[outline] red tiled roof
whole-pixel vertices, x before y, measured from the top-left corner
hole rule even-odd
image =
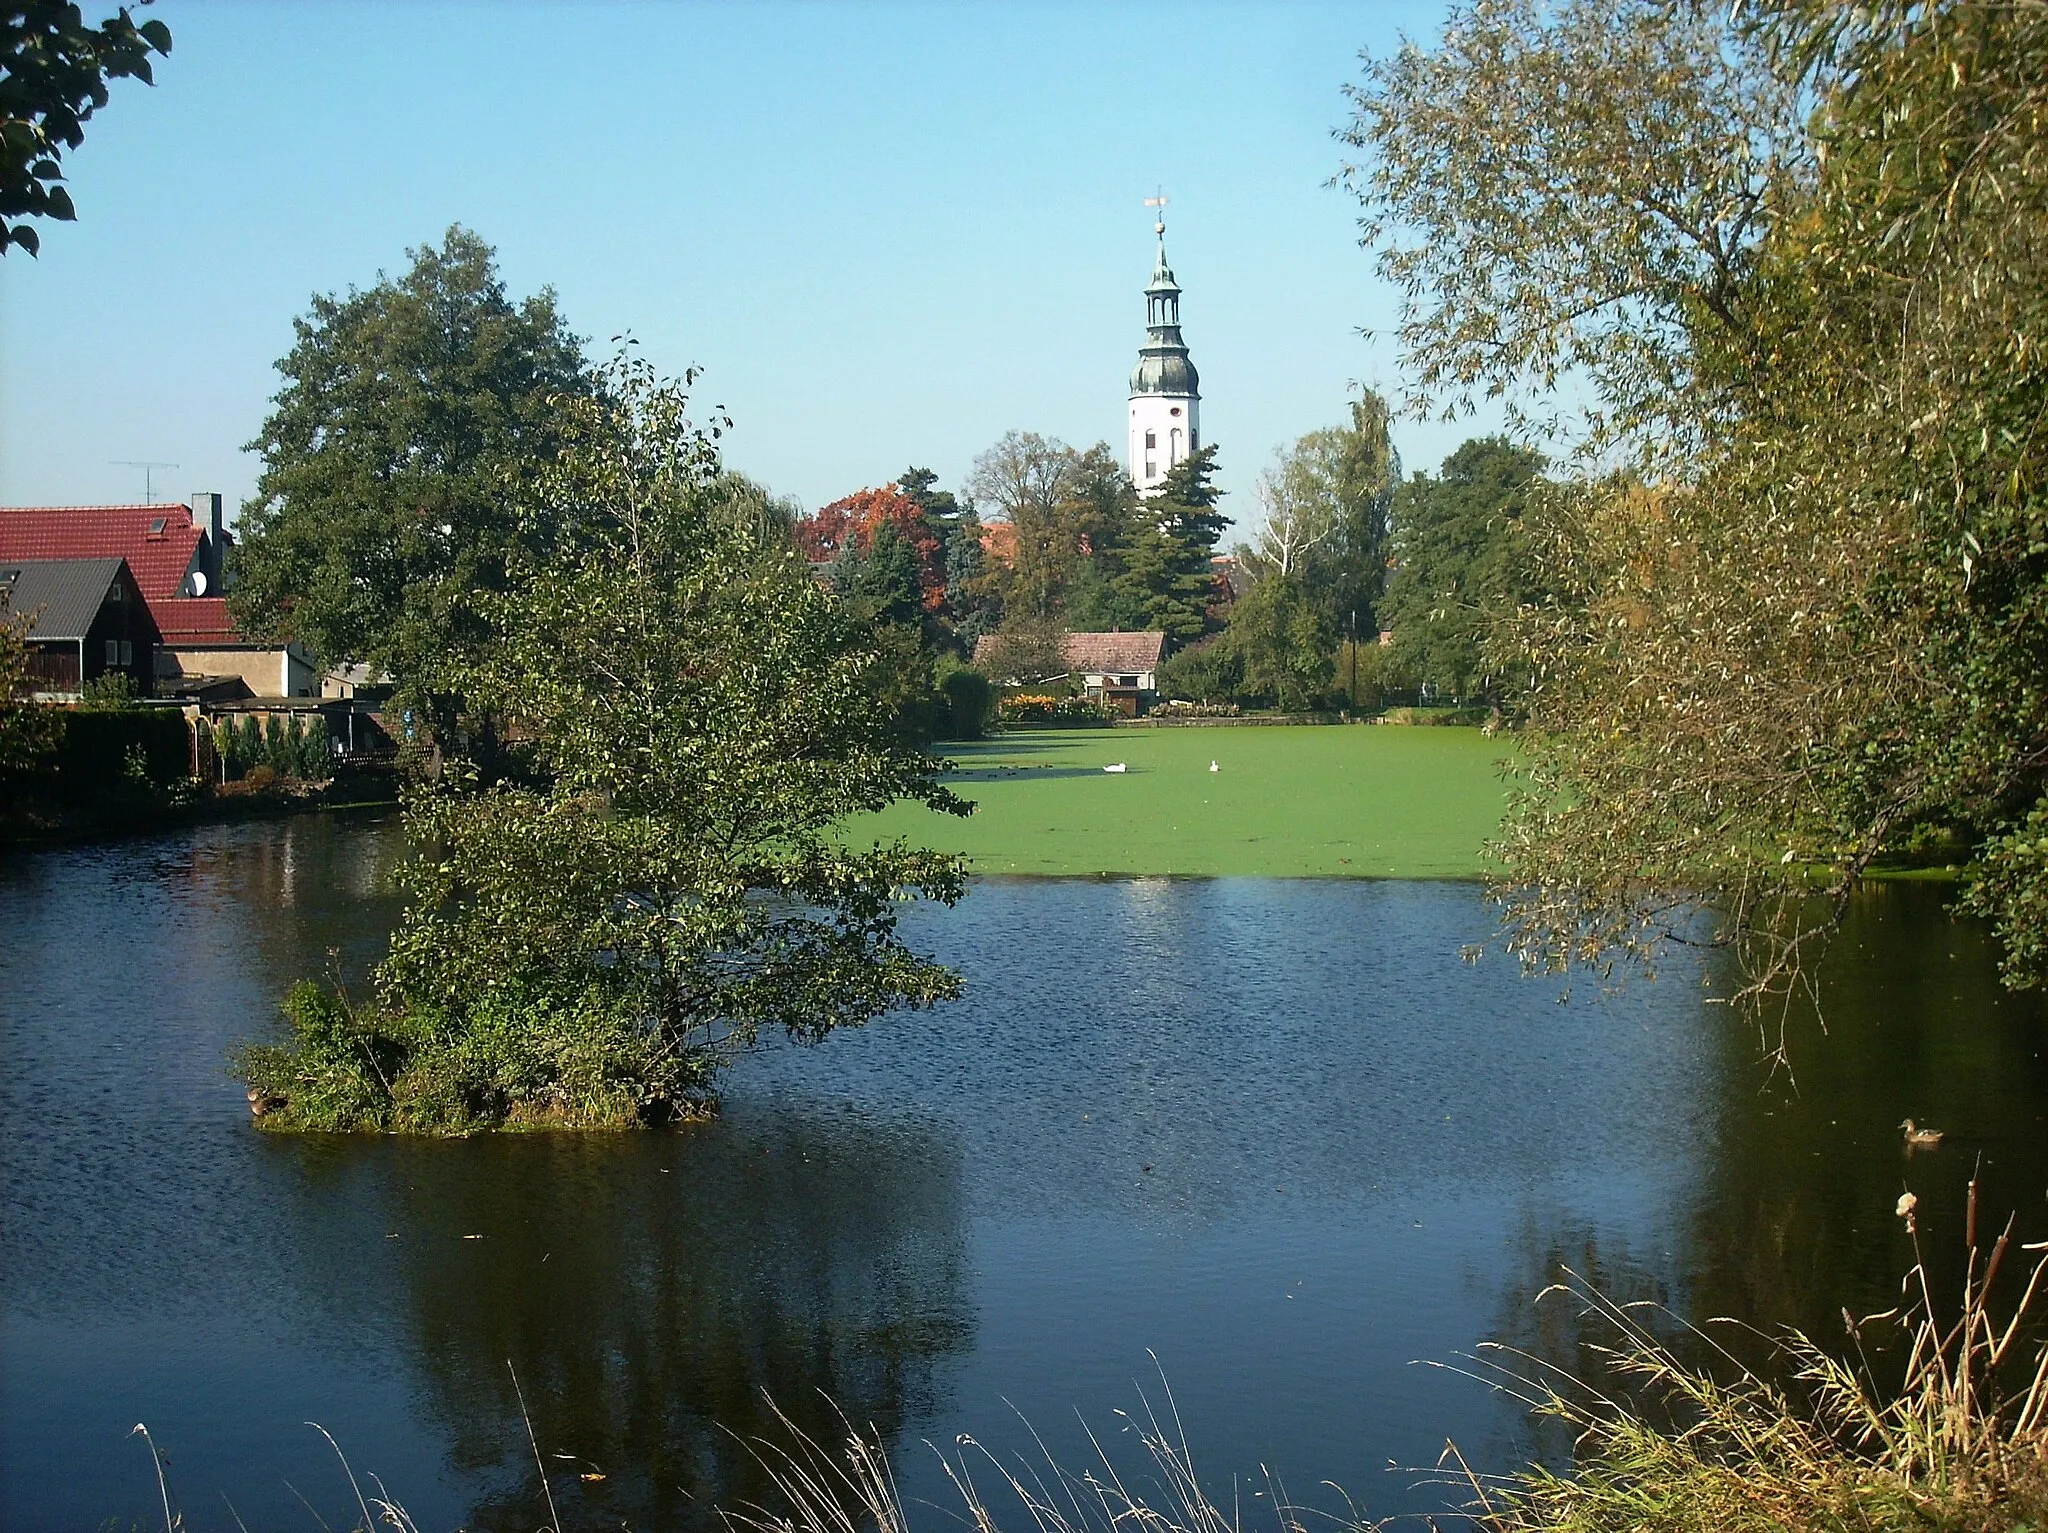
[[[1140,673],[1156,669],[1162,659],[1166,636],[1162,631],[1120,632],[1069,632],[1062,634],[1063,656],[1071,671],[1087,674]],[[994,635],[983,635],[977,641],[974,657],[976,664],[991,660],[1001,641]]]
[[[1066,632],[1062,640],[1064,657],[1072,670],[1083,673],[1143,672],[1156,669],[1161,660],[1166,635],[1159,631],[1138,632]]]
[[[141,593],[167,640],[173,632],[197,633],[202,621],[229,642],[239,639],[220,599],[178,597],[207,528],[194,524],[191,506],[175,502],[159,504],[51,507],[0,507],[0,562],[115,557],[125,558]],[[193,611],[180,613],[169,610],[189,603]],[[161,520],[161,531],[150,530]]]
[[[226,599],[217,597],[184,597],[150,603],[152,615],[156,617],[165,645],[173,647],[239,643],[247,642],[236,628],[228,613]]]

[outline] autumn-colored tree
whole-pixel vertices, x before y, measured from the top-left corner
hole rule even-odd
[[[923,505],[892,484],[877,488],[863,489],[824,506],[812,516],[801,519],[794,525],[797,544],[812,562],[825,562],[849,555],[864,559],[872,550],[878,529],[887,524],[915,558],[923,610],[928,614],[940,612],[946,600],[946,571],[941,538],[928,521]]]

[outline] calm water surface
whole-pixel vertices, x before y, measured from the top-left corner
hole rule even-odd
[[[393,828],[310,818],[18,857],[0,870],[0,1527],[46,1530],[161,1520],[147,1454],[128,1429],[149,1423],[190,1527],[311,1530],[354,1509],[316,1420],[429,1528],[531,1529],[546,1516],[508,1365],[515,1366],[567,1528],[709,1529],[710,1506],[763,1493],[742,1437],[770,1424],[762,1396],[829,1433],[828,1398],[891,1437],[911,1495],[945,1500],[928,1443],[970,1431],[1002,1452],[1027,1446],[1019,1414],[1078,1462],[1084,1415],[1115,1452],[1130,1408],[1165,1375],[1204,1473],[1251,1496],[1270,1468],[1300,1500],[1330,1504],[1329,1479],[1378,1516],[1443,1504],[1414,1474],[1449,1438],[1490,1468],[1555,1449],[1502,1398],[1441,1368],[1491,1337],[1573,1357],[1570,1311],[1533,1300],[1563,1265],[1682,1311],[1833,1330],[1840,1307],[1886,1308],[1910,1255],[1890,1208],[1904,1187],[1921,1194],[1933,1240],[1954,1240],[1963,1185],[1981,1157],[1988,1205],[2048,1234],[2048,1013],[1999,992],[1984,943],[1923,888],[1873,894],[1830,959],[1827,1027],[1793,1016],[1794,1081],[1763,1070],[1754,1033],[1705,1001],[1696,971],[1610,998],[1573,996],[1456,952],[1489,927],[1477,890],[1459,884],[1245,881],[985,882],[955,911],[919,915],[915,937],[967,975],[967,999],[805,1048],[770,1048],[734,1074],[720,1123],[674,1133],[417,1142],[260,1136],[221,1067],[228,1046],[272,1027],[275,998],[295,977],[328,969],[359,976],[392,919]],[[1951,1131],[1941,1152],[1904,1159],[1894,1125],[1909,1114]]]

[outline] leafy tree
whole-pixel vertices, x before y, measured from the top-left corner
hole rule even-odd
[[[1112,583],[1120,599],[1142,615],[1145,628],[1164,630],[1174,641],[1189,641],[1207,630],[1216,587],[1211,559],[1227,518],[1215,509],[1222,493],[1214,487],[1216,446],[1206,446],[1174,465],[1156,492],[1141,502],[1132,534],[1122,556],[1122,567]]]
[[[1395,563],[1378,616],[1392,631],[1400,664],[1422,682],[1451,697],[1498,694],[1502,678],[1483,648],[1493,622],[1535,596],[1527,551],[1518,535],[1522,517],[1545,466],[1542,456],[1496,436],[1466,442],[1445,460],[1437,477],[1417,473],[1395,496],[1392,547]]]
[[[1391,412],[1385,400],[1369,388],[1349,405],[1350,425],[1310,433],[1296,445],[1292,464],[1297,494],[1329,502],[1340,528],[1325,557],[1328,602],[1333,620],[1348,632],[1372,634],[1378,629],[1377,604],[1384,588],[1393,499],[1401,480],[1401,461],[1391,439]]]
[[[77,214],[60,169],[64,151],[82,145],[85,125],[109,100],[108,81],[132,77],[153,85],[151,54],[168,55],[172,46],[171,32],[161,20],[135,21],[128,5],[96,26],[88,26],[78,5],[67,0],[17,0],[0,11],[0,60],[4,60],[4,76],[0,76],[0,257],[14,244],[33,256],[39,253],[39,233],[21,222],[25,216],[73,221]]]
[[[1719,408],[1717,381],[1701,377],[1692,339],[1701,320],[1740,334],[1746,326],[1745,268],[1813,163],[1794,84],[1767,67],[1752,39],[1721,24],[1713,8],[1642,0],[1472,0],[1453,8],[1435,50],[1408,43],[1389,57],[1367,58],[1363,81],[1347,89],[1355,110],[1338,137],[1360,155],[1338,177],[1363,203],[1362,240],[1403,300],[1397,335],[1412,366],[1408,406],[1454,418],[1480,395],[1503,398],[1516,421],[1555,434],[1569,425],[1549,391],[1570,374],[1590,385],[1573,400],[1596,442],[1653,429],[1676,445]],[[1529,416],[1530,388],[1548,410]]]
[[[2048,968],[2048,690],[2048,441],[2040,434],[2044,381],[2032,340],[2048,322],[2048,164],[2039,153],[2048,15],[1978,0],[1849,8],[1795,0],[1720,14],[1625,0],[1581,0],[1546,13],[1523,3],[1461,7],[1439,48],[1369,65],[1350,135],[1374,157],[1351,177],[1390,270],[1409,284],[1403,331],[1428,387],[1512,390],[1574,368],[1585,381],[1594,433],[1634,469],[1540,497],[1529,520],[1554,596],[1520,612],[1498,637],[1502,654],[1531,666],[1525,783],[1503,842],[1513,940],[1534,964],[1645,957],[1705,899],[1759,987],[1790,977],[1872,864],[1942,840],[1969,866],[1966,900],[1998,925],[2012,983],[2037,983]]]
[[[121,711],[139,708],[140,701],[132,678],[124,671],[110,670],[86,682],[81,690],[81,708],[87,711]]]
[[[994,690],[988,678],[979,671],[956,663],[941,666],[937,686],[946,701],[950,727],[947,732],[951,738],[965,740],[980,739],[985,734],[994,709]]]
[[[1146,610],[1117,584],[1128,568],[1126,556],[1142,524],[1142,502],[1122,463],[1106,443],[1098,443],[1075,458],[1059,515],[1079,553],[1069,568],[1058,600],[1066,628],[1077,631],[1137,630],[1146,626]]]
[[[1085,533],[1075,520],[1072,490],[1079,454],[1064,442],[1014,430],[977,457],[966,484],[978,508],[992,512],[1014,530],[1013,558],[1001,577],[1003,607],[1006,615],[1050,617],[1082,551]]]
[[[1068,673],[1063,639],[1064,625],[1053,615],[1039,615],[1027,612],[1011,615],[992,637],[978,661],[978,667],[996,682],[1036,683]]]
[[[1171,698],[1208,703],[1234,702],[1245,690],[1244,658],[1241,649],[1223,633],[1176,651],[1163,662],[1156,676],[1161,690]]]
[[[438,246],[414,249],[406,275],[342,297],[316,297],[291,351],[278,365],[285,382],[255,443],[265,465],[232,554],[230,600],[239,622],[256,632],[305,641],[328,664],[366,662],[386,670],[408,691],[445,691],[435,676],[483,653],[498,636],[472,593],[504,591],[514,563],[564,555],[584,534],[574,525],[518,519],[516,508],[563,445],[564,404],[590,392],[581,352],[547,290],[516,305],[508,298],[488,245],[464,228],[452,227]]]
[[[871,559],[886,533],[889,560],[908,568],[911,592],[910,615],[902,621],[915,621],[920,613],[937,613],[945,603],[945,573],[940,533],[928,523],[924,506],[892,485],[877,489],[865,489],[835,501],[794,525],[798,545],[812,561],[835,559],[841,584],[852,585],[862,564]]]
[[[895,485],[898,492],[917,505],[928,525],[942,537],[959,523],[966,512],[952,493],[936,489],[937,475],[933,470],[912,465],[899,475]]]
[[[948,538],[945,546],[946,601],[957,643],[970,657],[979,638],[997,628],[1002,618],[1000,571],[992,567],[982,542],[986,530],[970,504]]]
[[[964,890],[958,860],[898,843],[861,848],[839,833],[846,817],[906,798],[956,814],[968,808],[937,783],[938,762],[900,743],[873,696],[871,631],[817,584],[786,538],[751,539],[722,511],[714,442],[690,422],[683,390],[630,358],[610,365],[599,389],[562,403],[565,453],[527,486],[521,517],[587,529],[562,556],[517,558],[505,589],[481,598],[500,640],[465,667],[462,689],[516,723],[533,756],[529,781],[489,784],[461,763],[406,804],[408,829],[422,854],[408,865],[410,903],[378,978],[377,1003],[354,1006],[305,986],[288,1003],[293,1041],[246,1050],[240,1065],[279,1126],[462,1130],[499,1123],[624,1124],[708,1111],[718,1069],[770,1027],[802,1040],[957,993],[955,976],[908,951],[895,932],[903,895],[917,893],[951,904]]]
[[[1286,711],[1303,711],[1325,705],[1334,681],[1334,654],[1340,640],[1331,610],[1300,572],[1284,574],[1276,570],[1261,576],[1232,606],[1228,627],[1221,640],[1238,658],[1237,700],[1271,703]]]
[[[0,611],[0,786],[19,785],[36,774],[57,743],[60,724],[55,710],[32,700],[35,683],[30,671],[30,653],[26,639],[33,617]]]

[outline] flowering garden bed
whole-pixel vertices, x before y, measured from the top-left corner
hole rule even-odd
[[[1017,694],[999,700],[997,714],[999,722],[1005,724],[1063,727],[1106,726],[1119,716],[1104,704],[1085,697],[1060,697],[1049,695]]]

